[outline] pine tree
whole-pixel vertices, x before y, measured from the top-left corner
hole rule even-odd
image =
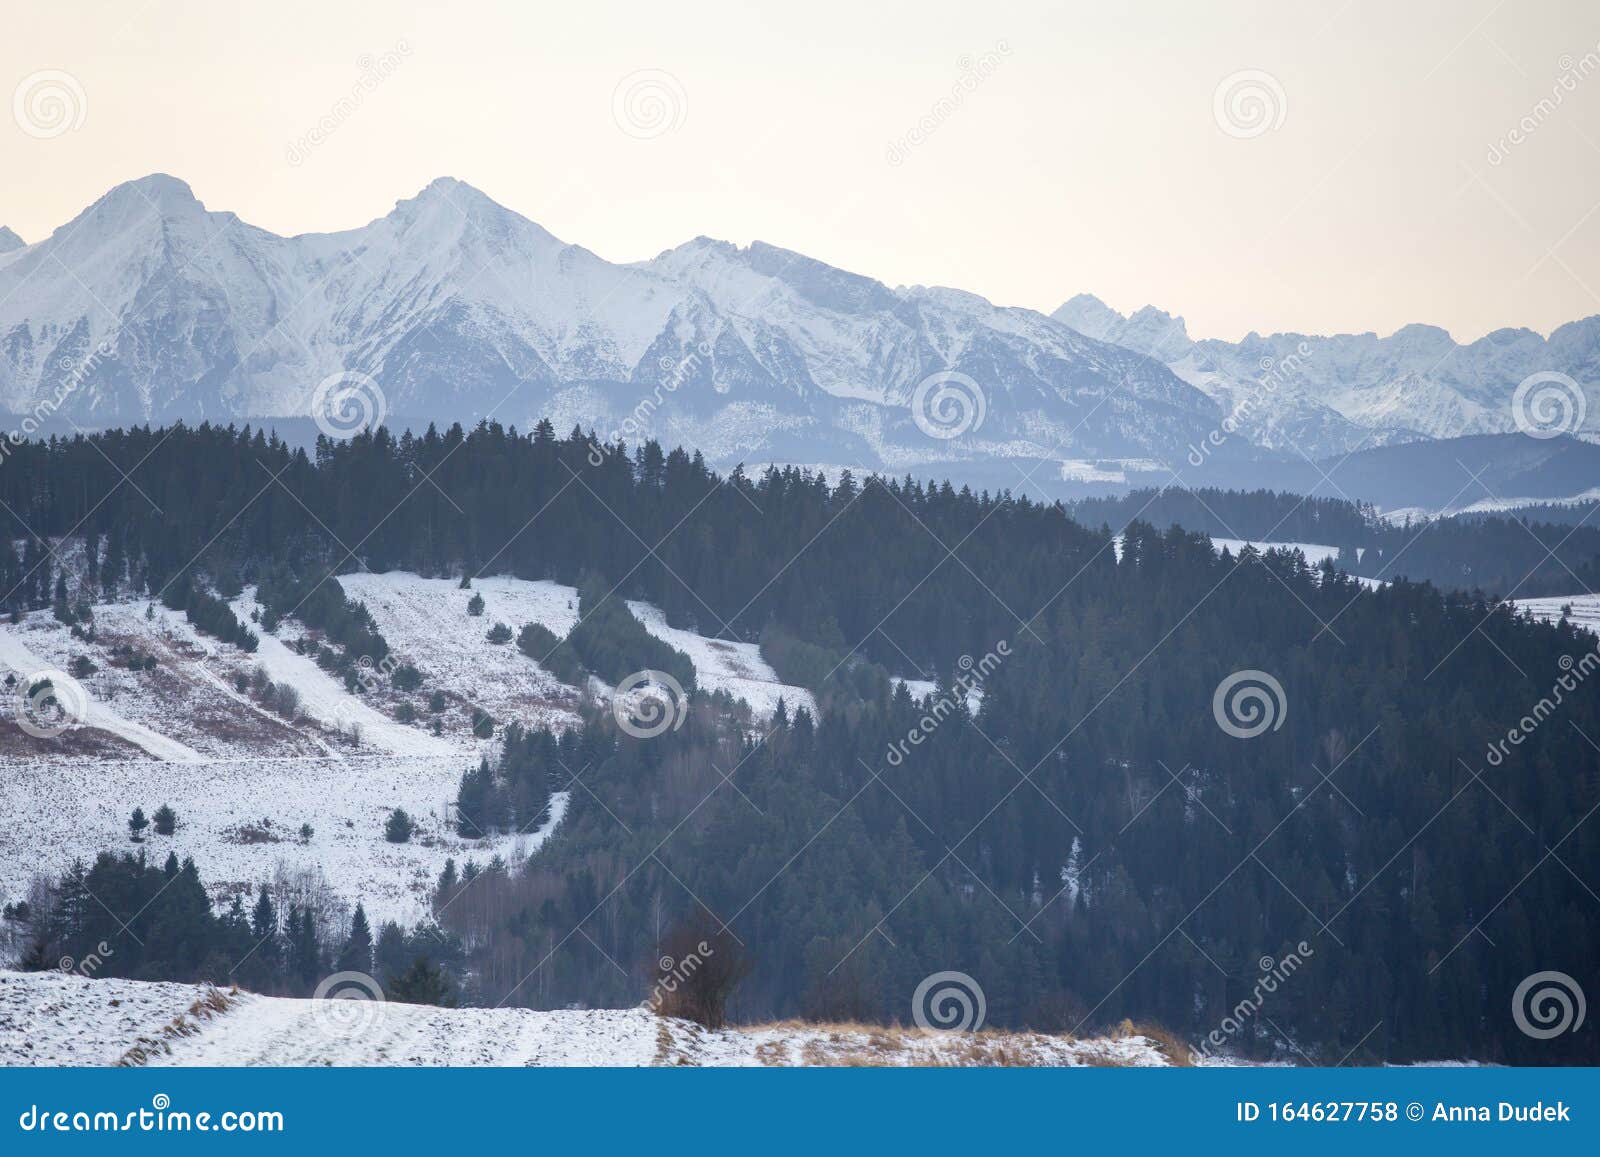
[[[403,973],[390,981],[387,991],[388,999],[401,1003],[454,1007],[456,1003],[451,982],[441,967],[432,963],[424,956],[417,956],[410,967]]]
[[[136,806],[133,811],[128,824],[131,839],[135,842],[142,842],[143,834],[149,823],[141,807]]]
[[[385,837],[388,842],[395,843],[408,843],[414,831],[414,825],[410,817],[403,809],[395,808],[389,816],[385,826]]]
[[[177,819],[176,814],[170,806],[163,804],[154,812],[152,817],[155,834],[166,836],[174,835]]]
[[[352,917],[350,932],[339,955],[336,966],[336,971],[348,971],[370,974],[373,968],[373,941],[363,906],[358,902]]]

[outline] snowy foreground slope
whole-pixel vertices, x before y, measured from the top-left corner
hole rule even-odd
[[[1153,1040],[1137,1034],[1082,1040],[1028,1033],[958,1033],[853,1025],[778,1024],[710,1031],[639,1008],[611,1010],[448,1009],[374,1001],[269,998],[199,986],[119,980],[91,980],[72,975],[0,972],[0,1065],[99,1066],[123,1064],[202,1066],[447,1065],[636,1067],[658,1065],[754,1066],[903,1065],[1165,1066],[1171,1062]]]

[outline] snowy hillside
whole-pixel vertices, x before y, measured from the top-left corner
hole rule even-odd
[[[639,428],[703,448],[715,459],[825,457],[872,467],[990,455],[1171,456],[1215,424],[1214,403],[1153,360],[1089,338],[1031,310],[1001,308],[971,294],[948,289],[891,287],[758,242],[746,248],[700,237],[647,261],[617,265],[563,241],[459,181],[442,178],[366,226],[330,234],[280,237],[203,206],[181,180],[158,174],[118,186],[48,238],[0,254],[0,410],[25,413],[47,398],[80,425],[312,415],[317,387],[332,375],[349,374],[369,410],[407,419],[470,420],[488,414],[526,430],[540,416],[638,440]]]
[[[54,683],[82,691],[82,717],[61,735],[38,737],[21,729],[11,709],[0,715],[0,763],[0,899],[25,898],[35,873],[56,874],[105,850],[194,857],[219,905],[272,879],[309,885],[320,877],[347,907],[362,900],[373,919],[413,923],[427,912],[428,893],[447,859],[518,859],[532,853],[560,823],[569,795],[557,790],[548,823],[516,836],[466,841],[454,832],[452,809],[462,773],[497,745],[473,734],[474,712],[528,728],[573,726],[582,695],[608,692],[596,682],[586,691],[565,685],[514,646],[487,641],[490,626],[538,623],[564,637],[577,622],[578,591],[552,582],[484,576],[462,591],[456,581],[397,572],[339,576],[347,596],[364,602],[398,663],[413,663],[422,674],[422,688],[407,694],[376,674],[365,691],[353,692],[295,646],[312,634],[291,618],[260,637],[253,655],[199,633],[177,612],[138,600],[93,606],[94,637],[76,636],[47,610],[27,613],[19,624],[0,623],[0,680],[13,698],[52,671]],[[817,708],[808,690],[782,684],[753,644],[715,640],[668,626],[659,609],[637,602],[628,605],[648,630],[690,656],[700,688],[746,700],[757,720],[769,719],[781,698],[790,710]],[[150,813],[165,803],[180,817],[175,834],[131,842],[126,824],[133,806]],[[410,843],[391,844],[382,837],[385,820],[394,807],[407,811],[419,829]],[[242,620],[252,621],[260,609],[249,587],[232,605]],[[291,715],[261,689],[264,681],[294,704]],[[482,616],[467,615],[473,594],[485,600]],[[94,668],[77,679],[64,673],[86,661]],[[70,560],[73,544],[57,544]]]
[[[1171,1062],[1154,1041],[1132,1032],[1116,1037],[1080,1040],[1029,1033],[953,1033],[856,1025],[781,1024],[710,1031],[639,1008],[610,1010],[445,1009],[372,1000],[322,1000],[271,998],[188,985],[85,979],[74,975],[0,972],[0,1065],[115,1065],[258,1066],[353,1065],[600,1066],[1055,1065],[1165,1066]]]

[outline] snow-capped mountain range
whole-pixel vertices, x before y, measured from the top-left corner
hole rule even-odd
[[[1547,338],[1527,329],[1501,329],[1467,345],[1455,342],[1443,328],[1410,324],[1387,338],[1372,333],[1323,336],[1283,333],[1267,336],[1251,333],[1238,343],[1190,339],[1183,319],[1149,305],[1126,317],[1090,294],[1079,294],[1050,316],[1086,335],[1153,356],[1237,417],[1239,432],[1258,446],[1322,457],[1401,442],[1506,432],[1516,429],[1511,402],[1517,386],[1531,375],[1552,372],[1567,375],[1584,388],[1590,402],[1600,401],[1600,315],[1562,325]],[[1568,430],[1592,438],[1600,429],[1600,405],[1589,405],[1583,427]]]
[[[759,242],[744,248],[701,237],[639,264],[613,264],[550,233],[457,180],[441,179],[361,229],[284,238],[204,207],[181,180],[156,174],[119,186],[43,241],[0,253],[0,406],[19,414],[60,398],[59,416],[85,427],[152,421],[308,416],[319,383],[340,372],[370,375],[395,420],[493,418],[525,428],[540,416],[638,440],[642,431],[701,448],[715,461],[768,456],[883,466],[975,456],[1166,456],[1216,423],[1216,403],[1149,357],[1092,339],[1031,310],[1002,308],[954,289],[891,287]],[[910,407],[919,397],[928,416],[919,426]],[[917,389],[931,374],[962,376]]]
[[[30,245],[0,227],[0,410],[35,416],[39,434],[147,422],[313,417],[329,379],[367,383],[394,424],[489,417],[524,428],[540,417],[636,442],[645,434],[702,449],[714,463],[778,460],[885,468],[1026,458],[1177,464],[1247,398],[1252,400],[1227,452],[1329,455],[1361,446],[1511,429],[1510,395],[1530,372],[1560,369],[1587,384],[1600,380],[1600,317],[1571,324],[1545,339],[1527,330],[1503,331],[1461,347],[1440,330],[1412,325],[1392,336],[1252,336],[1237,344],[1189,340],[1181,320],[1149,308],[1125,318],[1090,296],[1075,297],[1050,317],[947,288],[893,287],[757,241],[745,248],[701,237],[642,262],[618,265],[559,238],[458,180],[439,179],[380,219],[346,232],[282,237],[201,205],[184,182],[160,173],[118,186],[47,238]]]

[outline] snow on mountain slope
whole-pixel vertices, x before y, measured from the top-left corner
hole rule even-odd
[[[304,1066],[463,1065],[486,1066],[754,1066],[901,1065],[1164,1066],[1171,1062],[1153,1040],[1135,1033],[1084,1040],[1022,1032],[961,1033],[858,1025],[814,1025],[797,1022],[708,1030],[640,1008],[539,1011],[516,1008],[439,1008],[389,1002],[271,998],[198,986],[117,980],[91,980],[69,974],[0,972],[0,1065]]]
[[[262,630],[258,647],[251,659],[275,682],[289,686],[299,695],[300,711],[332,730],[356,736],[360,747],[401,755],[447,758],[458,755],[458,747],[428,734],[420,725],[398,723],[350,692],[311,659],[292,650],[283,640]],[[260,610],[251,588],[232,604],[236,615],[247,621]]]
[[[1176,375],[1217,400],[1229,413],[1246,404],[1238,419],[1242,435],[1258,445],[1301,450],[1315,459],[1391,442],[1516,430],[1512,407],[1514,390],[1532,374],[1553,371],[1567,374],[1584,388],[1590,402],[1583,434],[1600,436],[1600,315],[1574,321],[1543,337],[1527,329],[1503,329],[1464,345],[1436,326],[1410,325],[1383,339],[1372,333],[1328,335],[1251,334],[1238,343],[1189,339],[1183,320],[1147,306],[1127,318],[1090,295],[1080,294],[1059,307],[1051,317],[1095,338],[1150,355],[1168,365]]]
[[[1215,404],[1151,359],[1093,340],[1030,310],[1001,308],[956,289],[895,288],[759,242],[743,249],[701,237],[648,261],[615,265],[550,233],[459,181],[440,179],[367,226],[336,233],[281,238],[200,204],[182,181],[159,174],[121,185],[44,240],[0,254],[0,408],[22,413],[48,398],[80,424],[307,415],[314,388],[328,375],[349,370],[373,376],[392,416],[467,420],[489,413],[525,428],[541,414],[610,431],[651,399],[647,429],[713,443],[722,458],[799,451],[867,466],[988,454],[1170,457],[1215,424]],[[912,418],[919,382],[945,370],[970,376],[984,398],[954,439],[928,435]]]
[[[386,574],[348,574],[338,580],[348,596],[365,603],[398,661],[414,663],[431,681],[501,720],[563,728],[575,724],[578,689],[566,686],[517,648],[514,639],[524,625],[538,622],[563,638],[577,622],[578,591],[552,582],[486,577],[473,580],[472,590],[460,590],[455,579],[424,579],[410,573],[394,572]],[[511,628],[512,643],[490,644],[486,632],[499,622]],[[466,606],[475,594],[486,602],[482,617],[469,617]]]
[[[94,644],[72,638],[68,628],[47,612],[29,612],[19,624],[0,624],[0,680],[11,675],[23,687],[48,671],[65,672],[76,657],[90,659],[99,669],[77,681],[88,698],[82,723],[72,729],[104,732],[132,746],[135,753],[170,761],[199,762],[209,754],[232,754],[240,750],[240,743],[266,739],[259,728],[245,728],[243,734],[207,725],[236,714],[225,693],[216,691],[193,671],[209,652],[196,634],[178,617],[160,607],[147,622],[132,604],[106,604],[93,608],[98,637]],[[159,659],[156,671],[136,672],[115,665],[115,646],[138,639],[140,652]],[[4,725],[12,723],[8,712]]]
[[[781,683],[777,674],[761,656],[758,645],[710,638],[669,626],[662,612],[646,602],[629,601],[628,607],[649,633],[688,655],[695,668],[697,687],[706,692],[725,691],[733,697],[747,701],[757,719],[771,719],[781,698],[791,717],[802,706],[816,718],[818,710],[813,695],[806,689]]]

